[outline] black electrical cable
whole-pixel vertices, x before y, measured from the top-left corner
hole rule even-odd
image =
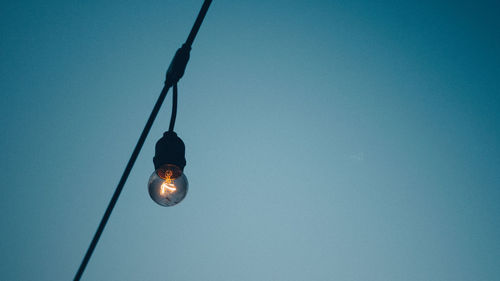
[[[173,95],[172,106],[172,110],[169,128],[168,132],[173,132],[175,124],[177,111],[177,99],[178,94],[177,83],[173,85]]]
[[[155,104],[129,160],[104,214],[82,261],[74,278],[74,281],[79,281],[88,263],[104,229],[123,188],[126,181],[136,160],[150,130],[158,113],[170,87],[174,86],[175,109],[173,108],[171,123],[171,127],[172,131],[175,121],[177,97],[177,88],[176,84],[183,74],[188,61],[190,48],[212,1],[213,0],[205,0],[190,33],[184,45],[189,47],[179,49],[174,57],[169,68],[173,70],[169,78],[169,71],[167,74],[166,82]],[[174,81],[173,85],[169,82]]]
[[[167,94],[169,87],[165,85],[152,111],[144,128],[129,160],[106,210],[86,253],[76,274],[73,280],[79,281],[86,267],[101,235],[107,222],[116,203],[127,179],[136,160],[148,134],[163,102]]]
[[[212,0],[205,0],[202,6],[188,37],[185,43],[187,46],[191,47],[192,44],[197,34],[207,12]]]

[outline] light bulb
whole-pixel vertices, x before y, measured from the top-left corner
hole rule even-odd
[[[188,187],[188,182],[186,177],[182,171],[178,166],[171,164],[164,164],[154,171],[149,180],[148,185],[149,194],[156,203],[162,206],[172,206],[177,204],[183,200],[187,193]]]

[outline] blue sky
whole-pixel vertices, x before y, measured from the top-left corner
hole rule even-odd
[[[154,144],[168,128],[171,102],[168,95],[82,280],[441,280],[495,280],[500,274],[497,263],[500,258],[500,150],[500,36],[499,5],[493,1],[214,1],[195,41],[186,73],[179,85],[179,103],[176,131],[186,144],[186,173],[191,187],[185,200],[175,207],[161,208],[148,197],[147,182],[153,168]],[[9,1],[0,8],[1,167],[0,226],[0,280],[70,280],[75,273],[162,86],[165,71],[175,51],[185,39],[203,1]]]

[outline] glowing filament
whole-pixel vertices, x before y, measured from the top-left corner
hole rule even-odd
[[[161,195],[164,195],[165,193],[174,192],[176,191],[176,188],[174,184],[170,182],[172,181],[171,180],[167,180],[163,182],[161,186]]]

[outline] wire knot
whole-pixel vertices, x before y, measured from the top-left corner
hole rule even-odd
[[[171,62],[166,74],[166,79],[165,84],[168,86],[172,86],[178,82],[182,77],[185,71],[188,61],[190,57],[190,53],[191,47],[183,43],[182,47],[177,50]]]

